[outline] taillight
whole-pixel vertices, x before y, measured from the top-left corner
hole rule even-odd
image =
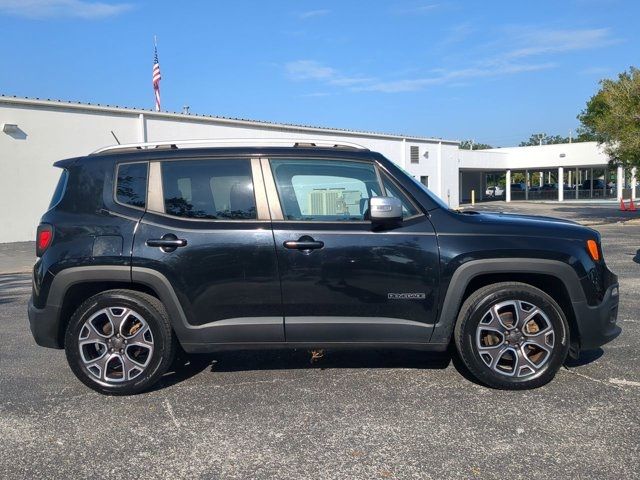
[[[595,261],[599,261],[601,257],[597,242],[591,239],[587,241],[587,250],[591,259]]]
[[[48,224],[40,224],[37,229],[36,248],[36,256],[41,257],[51,244],[53,239],[53,226]]]

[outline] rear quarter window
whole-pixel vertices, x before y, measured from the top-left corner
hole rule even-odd
[[[67,183],[68,175],[69,175],[67,170],[63,169],[54,192],[48,208],[49,210],[55,207],[62,199],[64,195]]]
[[[148,162],[139,162],[137,163],[127,163],[119,165],[117,171],[116,194],[116,201],[119,203],[139,208],[146,208],[146,201],[148,174]]]

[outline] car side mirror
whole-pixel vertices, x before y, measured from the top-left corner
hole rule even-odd
[[[384,196],[377,196],[369,198],[369,213],[371,221],[374,226],[382,226],[384,227],[395,226],[401,223],[403,218],[402,207],[401,201],[397,198]]]

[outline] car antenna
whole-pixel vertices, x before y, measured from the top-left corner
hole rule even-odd
[[[114,138],[119,146],[121,143],[115,134],[113,130],[111,130],[111,133]]]

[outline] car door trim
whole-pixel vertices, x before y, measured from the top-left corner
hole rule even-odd
[[[157,213],[164,214],[165,207],[164,206],[164,200],[162,180],[162,176],[161,161],[152,161],[150,163],[149,170],[148,202],[147,206],[148,210]]]
[[[272,221],[280,221],[284,220],[283,212],[281,206],[280,201],[275,182],[268,158],[260,158],[262,173]]]
[[[300,232],[310,235],[376,235],[382,236],[389,235],[419,236],[435,236],[435,232],[414,232],[406,231],[402,232],[390,231],[381,231],[377,232],[373,231],[352,231],[330,230],[309,230],[302,228],[292,228],[287,230],[293,233]],[[276,228],[276,230],[281,231],[286,229],[281,228]]]
[[[182,231],[205,233],[221,233],[225,232],[230,233],[237,233],[242,232],[246,233],[251,230],[244,228],[231,228],[227,229],[217,228],[190,228],[181,226],[179,227],[170,227],[165,224],[159,223],[152,221],[146,216],[140,221],[145,224],[167,229],[168,228],[176,228]],[[267,226],[270,224],[270,220],[217,220],[209,219],[208,222],[220,224],[221,223],[225,223],[229,225],[236,225],[240,226],[247,223],[254,224],[259,224],[260,228],[255,229],[259,231],[267,230]],[[207,222],[202,219],[188,219],[160,214],[157,212],[149,212],[155,215],[160,215],[167,218],[187,221],[195,223],[194,220],[198,220],[201,224]]]
[[[253,184],[257,210],[257,216],[258,220],[271,220],[271,215],[268,202],[262,170],[259,158],[251,158],[251,167],[253,179]]]
[[[287,342],[343,342],[346,337],[349,343],[372,342],[397,343],[429,343],[434,324],[398,318],[378,317],[328,316],[285,316],[285,335]]]

